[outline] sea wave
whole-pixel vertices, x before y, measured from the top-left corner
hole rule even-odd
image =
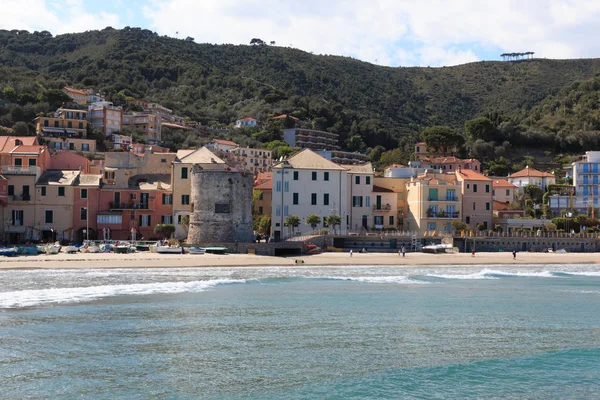
[[[219,279],[211,280],[184,282],[170,282],[135,284],[107,285],[98,286],[57,288],[48,289],[13,291],[0,293],[0,308],[16,308],[31,307],[51,304],[76,303],[97,300],[102,298],[126,295],[137,295],[164,294],[203,291],[221,284],[243,283],[247,280]]]
[[[360,282],[367,283],[383,283],[406,284],[428,284],[428,282],[414,280],[409,277],[405,276],[371,276],[349,277],[331,276],[326,277],[314,277],[318,279],[340,280]]]
[[[427,274],[426,277],[442,279],[472,280],[498,279],[508,277],[535,277],[552,278],[556,277],[551,271],[527,272],[512,272],[493,270],[483,270],[478,272],[470,274]]]
[[[556,274],[564,275],[569,276],[569,275],[574,276],[585,276],[596,277],[600,277],[600,271],[583,271],[579,272],[569,271],[558,271],[560,272],[556,272]]]

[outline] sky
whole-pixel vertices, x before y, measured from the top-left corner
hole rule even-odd
[[[449,66],[484,60],[500,60],[502,53],[534,51],[537,58],[592,58],[600,56],[600,0],[325,0],[103,0],[3,0],[0,4],[0,29],[47,30],[56,35],[105,28],[141,27],[167,36],[180,38],[193,37],[196,43],[214,43],[249,44],[252,38],[259,38],[268,43],[272,41],[278,46],[292,47],[317,54],[342,55],[385,66]]]

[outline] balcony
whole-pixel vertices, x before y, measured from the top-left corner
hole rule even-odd
[[[150,207],[148,207],[148,203],[132,203],[134,202],[126,203],[121,203],[109,202],[109,209],[112,210],[126,210],[137,209],[146,210]]]
[[[2,174],[7,175],[31,175],[40,176],[40,167],[36,166],[14,166],[11,165],[7,166],[2,166]]]
[[[391,205],[387,204],[383,205],[374,205],[373,207],[373,211],[376,212],[386,212],[391,210]]]
[[[17,195],[9,196],[10,199],[14,202],[27,202],[31,201],[31,195],[29,194],[23,194],[21,195]]]
[[[458,219],[459,217],[459,212],[455,211],[456,212],[440,211],[436,211],[432,209],[428,209],[426,215],[427,213],[427,218],[449,219]]]

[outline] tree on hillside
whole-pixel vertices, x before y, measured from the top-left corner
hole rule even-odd
[[[314,232],[317,226],[321,224],[321,217],[315,214],[310,214],[312,215],[308,215],[306,219],[306,224],[310,225]]]
[[[14,135],[19,136],[25,136],[29,135],[29,128],[28,124],[22,121],[20,121],[15,123],[12,127]]]
[[[382,153],[379,160],[379,164],[382,166],[387,166],[393,164],[405,164],[409,160],[409,156],[400,148],[395,148],[397,149],[390,150]]]
[[[264,45],[265,43],[264,41],[258,38],[252,38],[250,42],[251,45]]]
[[[470,141],[474,142],[479,139],[483,140],[487,142],[495,140],[498,134],[498,130],[494,125],[488,118],[484,117],[478,117],[473,119],[465,121],[464,128],[465,128],[465,132]]]
[[[465,142],[464,137],[453,129],[447,126],[434,126],[432,127],[424,128],[420,134],[421,139],[425,142],[429,151],[444,154],[456,146],[457,150],[461,148]]]

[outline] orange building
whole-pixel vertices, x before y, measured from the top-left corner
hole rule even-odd
[[[69,87],[64,87],[63,90],[73,101],[74,102],[84,106],[87,105],[87,98],[88,94],[86,91]]]

